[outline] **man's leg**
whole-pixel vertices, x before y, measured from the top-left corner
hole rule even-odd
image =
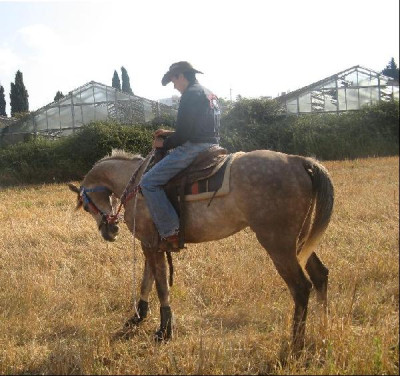
[[[195,144],[188,142],[173,150],[172,152],[159,162],[149,171],[144,175],[140,183],[141,189],[155,224],[161,237],[166,238],[175,234],[179,229],[179,219],[175,210],[164,192],[163,186],[178,173],[190,165],[199,153],[213,145],[211,144]]]

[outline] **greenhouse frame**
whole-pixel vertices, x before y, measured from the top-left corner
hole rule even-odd
[[[109,120],[124,124],[142,124],[150,121],[157,117],[168,115],[176,116],[176,109],[161,103],[126,93],[100,83],[92,81],[74,90],[59,100],[39,109],[3,128],[1,135],[1,144],[5,145],[24,140],[27,135],[41,135],[51,138],[69,135],[84,125],[94,121]]]
[[[288,114],[330,113],[328,112],[338,113],[351,110],[359,110],[362,106],[372,104],[381,101],[387,101],[395,99],[399,100],[399,83],[393,79],[375,71],[357,65],[329,77],[297,90],[280,96],[275,99],[281,103]]]
[[[32,135],[41,135],[51,138],[56,138],[68,135],[74,132],[84,125],[93,121],[104,120],[109,120],[124,124],[142,124],[162,116],[176,116],[177,109],[162,103],[122,92],[114,88],[92,81],[74,90],[61,99],[30,113],[21,119],[0,119],[3,127],[0,131],[0,146],[11,144],[24,140]],[[359,110],[362,106],[371,104],[381,101],[399,100],[399,82],[378,72],[357,65],[300,89],[288,93],[275,98],[282,106],[287,114],[338,113],[353,110]]]

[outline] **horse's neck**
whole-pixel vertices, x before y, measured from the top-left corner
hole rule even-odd
[[[112,191],[117,197],[121,197],[132,175],[136,170],[139,166],[141,160],[117,160],[110,162],[112,161],[106,161],[110,163],[104,163],[104,172],[109,184]]]

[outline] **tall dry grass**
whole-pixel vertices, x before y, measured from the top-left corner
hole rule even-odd
[[[399,158],[394,157],[326,163],[336,187],[336,203],[332,221],[317,252],[330,269],[329,304],[330,309],[328,325],[324,329],[314,294],[310,300],[305,352],[297,359],[284,360],[285,348],[290,339],[293,304],[288,291],[269,258],[249,229],[221,241],[190,246],[175,257],[175,283],[170,294],[175,317],[175,338],[167,344],[156,345],[151,338],[159,323],[159,310],[156,294],[152,292],[150,306],[151,314],[133,339],[116,342],[109,341],[112,335],[132,313],[133,260],[131,236],[124,226],[119,240],[110,245],[101,239],[90,216],[83,212],[74,213],[74,197],[65,185],[46,185],[0,190],[0,374],[398,374],[399,330],[398,168]],[[142,259],[138,253],[136,276],[139,281]]]

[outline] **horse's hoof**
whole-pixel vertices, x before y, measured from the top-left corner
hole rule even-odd
[[[136,316],[134,316],[125,322],[124,327],[125,328],[130,328],[132,329],[138,326],[143,320],[143,318],[139,318],[139,317],[135,315]]]
[[[125,322],[124,327],[125,328],[134,328],[138,326],[147,316],[148,312],[148,302],[141,300],[139,300],[136,312],[132,317]]]
[[[172,338],[172,314],[171,310],[169,306],[163,306],[165,307],[160,307],[160,311],[161,323],[159,330],[155,333],[154,338],[155,341],[159,343],[160,342],[165,342]]]
[[[154,341],[157,343],[164,343],[170,340],[171,339],[171,335],[170,334],[169,335],[167,330],[163,330],[159,329],[154,335]]]
[[[111,342],[115,342],[121,340],[128,340],[135,336],[137,332],[137,327],[133,327],[125,326],[123,328],[114,333],[111,337]]]

